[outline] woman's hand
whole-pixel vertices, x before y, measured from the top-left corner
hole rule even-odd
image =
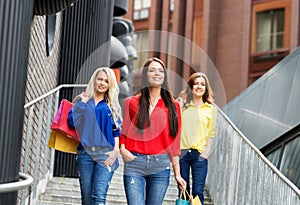
[[[118,156],[119,151],[115,149],[114,150],[104,153],[109,156],[108,157],[105,161],[104,164],[106,166],[112,166]]]
[[[82,92],[82,93],[78,95],[73,99],[72,103],[74,103],[79,99],[82,101],[83,98],[87,97],[86,93],[84,92]]]
[[[133,160],[137,157],[135,156],[128,150],[123,146],[123,147],[121,146],[120,150],[120,154],[121,154],[124,161],[127,162],[128,162]]]
[[[208,159],[211,153],[211,149],[213,141],[213,139],[212,138],[208,138],[207,145],[205,149],[201,154],[200,156],[206,159]]]
[[[181,190],[186,189],[186,181],[180,176],[182,175],[177,175],[179,176],[175,176],[175,178],[177,182],[177,183],[179,186],[179,187]]]
[[[77,96],[82,99],[80,100],[85,103],[89,100],[89,99],[86,93],[84,92],[83,92],[79,95]]]
[[[80,99],[82,102],[86,103],[89,99],[86,93],[84,92],[80,93],[82,94],[76,96],[73,100],[72,103],[74,103],[78,100],[76,99]]]
[[[202,152],[200,156],[206,159],[208,159],[210,155],[210,150],[208,147],[203,153]]]
[[[183,107],[185,102],[183,98],[182,97],[178,97],[176,100],[179,102],[181,109]]]

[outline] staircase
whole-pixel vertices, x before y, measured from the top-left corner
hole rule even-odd
[[[53,177],[52,181],[48,183],[45,193],[41,194],[35,205],[81,205],[81,198],[80,194],[79,179],[75,178]],[[119,167],[116,171],[114,175],[108,191],[107,198],[107,205],[127,205],[123,183],[123,167],[121,162]],[[165,197],[163,205],[174,205],[178,194],[177,185],[173,174],[171,171],[171,177],[170,184]],[[205,197],[205,205],[213,205],[209,197]],[[207,192],[205,190],[205,195],[208,196]],[[122,162],[122,159],[119,160]]]

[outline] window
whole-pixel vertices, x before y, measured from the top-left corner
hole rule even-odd
[[[300,157],[299,153],[300,149],[300,137],[297,137],[297,138],[291,141],[286,144],[285,145],[283,149],[283,153],[279,170],[288,178],[298,187],[300,187],[300,172],[299,167],[300,161]]]
[[[134,20],[136,20],[145,19],[149,17],[149,9],[151,6],[151,0],[134,0],[134,17],[133,15]]]
[[[300,189],[300,171],[299,167],[300,161],[300,125],[298,125],[283,135],[266,146],[261,150],[265,155],[268,159],[271,162],[289,179]]]
[[[276,9],[272,10],[264,11],[256,13],[256,37],[257,35],[256,42],[256,52],[260,52],[278,49],[283,48],[284,40],[284,9]]]
[[[143,65],[148,58],[149,44],[148,39],[149,41],[149,36],[148,31],[141,31],[139,32],[135,32],[134,37],[134,44],[137,51],[138,58],[136,59],[138,60],[133,61],[134,66],[132,66],[136,69],[141,70],[143,67]]]
[[[173,12],[174,10],[175,4],[174,0],[170,0],[170,11]]]
[[[46,50],[47,56],[51,55],[52,51],[53,51],[54,43],[55,34],[56,20],[56,15],[49,15],[47,16],[46,17]]]

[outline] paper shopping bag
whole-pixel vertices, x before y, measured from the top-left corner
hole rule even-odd
[[[194,205],[202,205],[201,201],[200,200],[198,195],[196,195],[196,197],[192,199],[191,198],[191,203],[189,204]]]
[[[69,137],[75,141],[78,142],[80,141],[77,133],[75,129],[71,128],[68,124],[68,116],[69,112],[72,108],[73,104],[67,100],[65,99],[64,98],[61,102],[61,103],[55,116],[51,125],[51,129],[56,131],[60,133]]]
[[[77,147],[79,143],[80,142],[77,142],[63,134],[54,130],[52,130],[50,136],[48,143],[48,146],[57,150],[68,153],[76,154],[77,152]]]
[[[176,204],[174,205],[190,205],[190,196],[186,190],[181,190],[179,199],[176,199]]]

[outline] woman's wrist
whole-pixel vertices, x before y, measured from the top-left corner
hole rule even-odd
[[[126,150],[125,145],[126,144],[121,144],[119,148],[120,152],[121,156],[122,154],[122,153]]]
[[[125,149],[125,144],[120,144],[119,148],[120,150]]]

